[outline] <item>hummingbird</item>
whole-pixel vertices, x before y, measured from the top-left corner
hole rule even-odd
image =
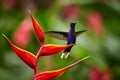
[[[76,37],[80,35],[81,34],[87,30],[83,30],[75,32],[75,28],[76,22],[72,22],[71,24],[70,22],[70,28],[69,32],[55,31],[49,31],[44,33],[54,38],[67,41],[67,45],[70,44],[75,44],[76,42]],[[68,56],[73,46],[72,46],[68,48],[64,50],[64,51],[61,56],[61,60],[62,59],[64,58],[65,60]]]

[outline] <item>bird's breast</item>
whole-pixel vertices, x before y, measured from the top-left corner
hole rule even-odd
[[[68,38],[68,42],[71,43],[73,43],[73,45],[76,41],[76,36],[73,34],[69,34]]]

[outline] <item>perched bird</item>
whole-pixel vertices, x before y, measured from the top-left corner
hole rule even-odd
[[[69,32],[55,31],[49,31],[44,33],[46,34],[57,39],[64,40],[68,41],[67,42],[67,44],[75,44],[76,42],[76,36],[77,36],[86,31],[87,30],[83,30],[75,32],[75,26],[76,22],[73,22],[70,24],[70,28]],[[72,46],[68,48],[64,50],[64,51],[61,56],[61,58],[62,58],[66,59],[68,56],[70,51],[73,46]]]

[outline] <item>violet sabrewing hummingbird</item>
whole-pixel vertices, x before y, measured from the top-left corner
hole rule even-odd
[[[44,33],[46,34],[57,39],[64,40],[68,41],[67,42],[67,44],[75,44],[76,42],[76,37],[82,33],[86,31],[87,30],[83,30],[75,32],[75,28],[76,22],[73,22],[70,24],[70,28],[69,32],[55,31],[49,31]],[[61,58],[62,58],[66,59],[68,56],[71,50],[71,48],[74,46],[72,46],[68,48],[64,50],[64,51],[61,56]]]

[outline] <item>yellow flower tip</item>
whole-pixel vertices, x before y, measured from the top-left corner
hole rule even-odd
[[[31,18],[34,19],[32,15],[32,13],[30,9],[28,9],[28,12]]]
[[[9,40],[3,33],[2,35],[8,42]]]
[[[28,9],[28,12],[31,16],[31,11],[32,10]]]
[[[2,35],[3,37],[7,37],[3,34]]]
[[[87,56],[83,58],[80,60],[82,61],[90,57],[91,56]]]

